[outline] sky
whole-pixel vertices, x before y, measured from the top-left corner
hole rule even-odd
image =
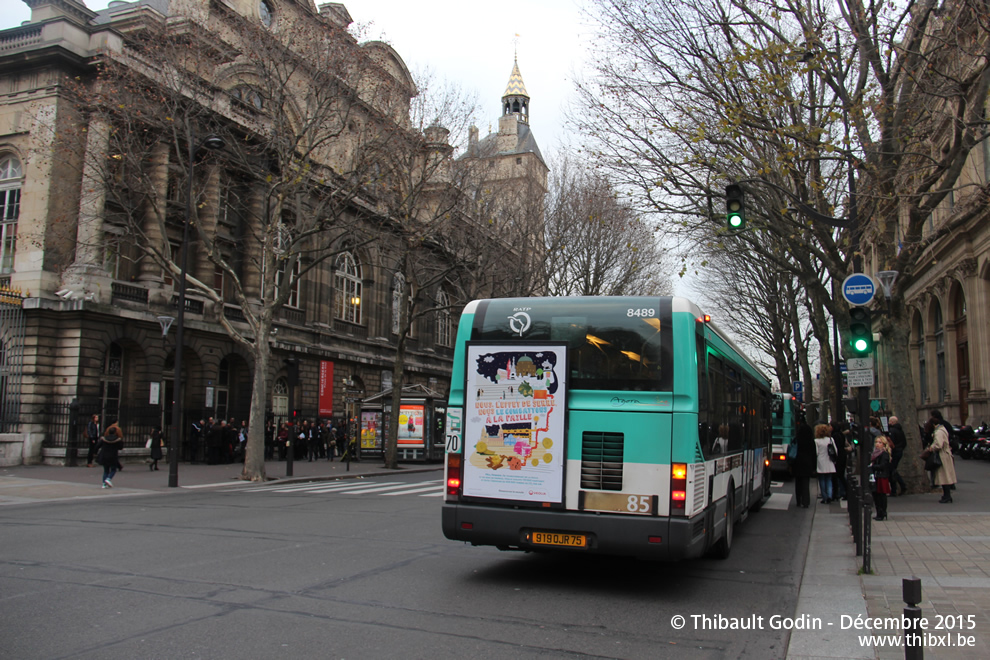
[[[501,97],[512,70],[514,53],[518,51],[519,68],[531,99],[530,124],[542,152],[547,158],[568,135],[564,123],[564,111],[573,94],[573,74],[580,70],[586,57],[584,46],[592,32],[580,10],[581,0],[530,0],[523,2],[472,3],[461,0],[432,0],[420,4],[405,0],[351,0],[344,3],[355,23],[366,26],[367,39],[380,39],[392,45],[413,73],[429,69],[439,79],[454,83],[464,91],[476,94],[481,107],[478,124],[482,137],[497,129]],[[14,27],[30,18],[30,8],[20,0],[0,0],[0,28]],[[110,0],[88,0],[85,5],[94,10],[104,9]]]

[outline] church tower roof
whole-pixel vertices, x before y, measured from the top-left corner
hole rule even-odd
[[[529,98],[527,91],[518,66],[518,62],[516,58],[507,86],[503,95],[503,100],[507,97],[518,96]]]

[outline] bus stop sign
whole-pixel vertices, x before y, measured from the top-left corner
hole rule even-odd
[[[842,285],[842,295],[851,306],[864,306],[870,303],[874,296],[876,289],[874,281],[867,275],[860,273],[854,273],[846,278]]]

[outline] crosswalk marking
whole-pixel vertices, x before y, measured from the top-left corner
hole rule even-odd
[[[443,496],[442,478],[434,480],[411,483],[405,482],[391,482],[369,481],[356,482],[352,480],[346,480],[334,482],[312,482],[280,485],[276,484],[251,488],[242,488],[232,489],[228,492],[264,492],[284,494],[330,494],[355,495],[373,494],[381,496],[418,495],[425,497]]]
[[[434,491],[438,493],[442,494],[443,490],[442,486],[440,485],[441,481],[437,481],[428,486],[403,491],[399,493],[387,493],[384,495],[398,495],[415,494]]]
[[[391,485],[357,490],[343,489],[336,492],[347,494],[356,493],[373,493],[399,489],[406,489],[410,487],[414,487],[421,484],[403,484],[399,485]],[[419,492],[415,490],[411,491],[405,490],[400,493],[384,493],[389,495],[394,494],[402,494],[414,492]],[[424,490],[428,490],[436,487],[436,485],[432,485]],[[441,482],[437,480],[432,484],[437,484]]]

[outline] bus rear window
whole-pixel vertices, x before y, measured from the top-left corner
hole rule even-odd
[[[670,300],[663,298],[610,298],[602,299],[563,298],[551,300],[511,299],[485,301],[476,312],[472,339],[488,341],[549,341],[563,343],[568,346],[569,384],[570,389],[636,391],[672,391],[672,341]]]

